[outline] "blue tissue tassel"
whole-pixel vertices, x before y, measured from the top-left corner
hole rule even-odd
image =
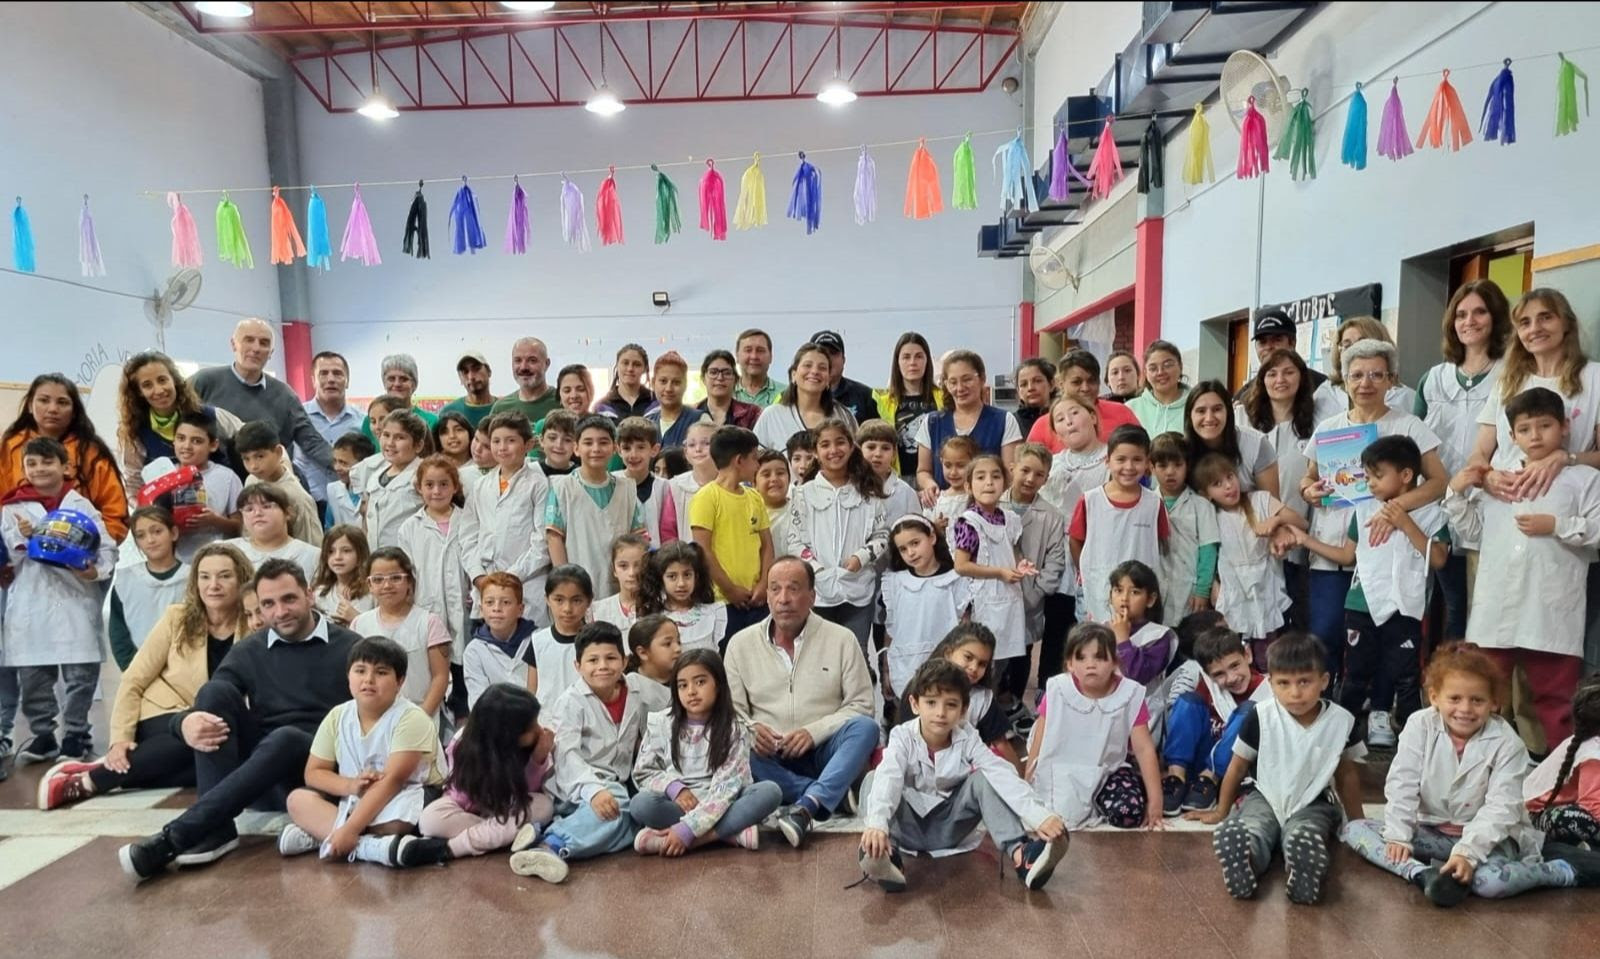
[[[1349,103],[1341,153],[1341,162],[1357,170],[1364,170],[1366,166],[1368,147],[1368,129],[1367,104],[1362,91],[1362,84],[1358,82]]]
[[[790,202],[787,211],[788,218],[805,221],[808,236],[820,227],[821,203],[821,188],[820,173],[814,165],[805,160],[805,152],[799,152],[800,163],[794,177]]]
[[[1498,140],[1503,144],[1512,144],[1516,141],[1514,99],[1514,85],[1510,59],[1505,59],[1503,68],[1490,85],[1485,103],[1480,126],[1480,134],[1485,141]]]
[[[13,252],[15,269],[22,272],[31,273],[36,272],[35,246],[28,215],[22,204],[22,200],[18,196],[13,216]]]
[[[307,237],[308,251],[307,264],[312,268],[331,269],[331,241],[324,202],[313,186],[310,192],[307,209]]]
[[[452,230],[452,248],[455,255],[470,252],[475,254],[477,250],[486,248],[487,240],[479,222],[477,205],[475,197],[464,176],[463,184],[455,196],[450,213],[450,222]]]

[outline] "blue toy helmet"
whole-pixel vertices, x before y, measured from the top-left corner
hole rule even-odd
[[[36,528],[28,543],[27,553],[30,560],[77,570],[87,569],[95,561],[100,542],[100,533],[93,519],[82,512],[64,509],[49,512]]]

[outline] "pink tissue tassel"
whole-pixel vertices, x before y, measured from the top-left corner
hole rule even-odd
[[[340,255],[341,260],[356,259],[366,266],[381,265],[381,259],[377,242],[360,191],[359,184],[356,184],[348,220],[342,237]]]
[[[715,168],[714,160],[707,158],[706,163],[707,169],[699,185],[700,228],[709,231],[715,241],[726,240],[728,228],[724,178]]]
[[[1090,179],[1092,183],[1092,195],[1099,200],[1108,197],[1116,183],[1123,178],[1120,156],[1114,140],[1113,119],[1108,117],[1102,131],[1097,149],[1090,166]]]
[[[172,239],[171,258],[174,267],[185,268],[198,268],[202,265],[203,259],[196,224],[187,206],[183,203],[179,194],[170,191],[167,195],[167,202],[173,213],[171,224]]]
[[[1241,125],[1241,143],[1236,173],[1239,179],[1249,179],[1269,171],[1269,148],[1267,142],[1265,119],[1255,106],[1255,99],[1252,95],[1247,102],[1247,106]]]

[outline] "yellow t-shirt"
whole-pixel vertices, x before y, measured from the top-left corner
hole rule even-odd
[[[693,528],[702,528],[711,532],[711,550],[729,579],[741,588],[752,588],[760,578],[760,531],[769,529],[768,512],[761,495],[751,488],[743,487],[736,493],[728,491],[718,483],[712,482],[701,488],[691,499],[689,509],[689,525]],[[717,599],[727,601],[718,588]]]
[[[419,707],[413,705],[395,723],[388,752],[422,752],[428,755],[429,774],[425,781],[426,785],[441,785],[446,777],[440,764],[439,735],[436,723]],[[346,711],[358,708],[353,700],[334,707],[320,724],[314,736],[310,755],[337,764],[338,727]]]

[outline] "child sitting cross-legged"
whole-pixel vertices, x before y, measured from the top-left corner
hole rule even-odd
[[[1048,808],[1008,762],[991,752],[977,731],[965,720],[971,688],[965,671],[946,659],[931,659],[916,670],[908,689],[915,718],[893,728],[880,765],[868,776],[863,788],[865,826],[858,855],[866,878],[874,879],[886,892],[901,892],[907,887],[900,852],[968,851],[982,841],[973,832],[981,823],[1028,890],[1042,889],[1067,850],[1069,839],[1063,819]]]
[[[449,853],[446,839],[424,839],[415,835],[423,809],[424,784],[437,784],[443,780],[435,761],[439,733],[432,719],[419,707],[400,695],[409,664],[406,652],[397,644],[380,636],[355,642],[349,654],[348,682],[352,699],[335,707],[322,722],[314,736],[305,772],[305,787],[291,791],[286,804],[292,822],[281,830],[277,845],[282,856],[294,856],[318,850],[323,860],[367,861],[396,868],[442,863]]]
[[[1161,757],[1167,772],[1162,781],[1164,815],[1173,817],[1184,811],[1209,810],[1217,803],[1220,773],[1228,768],[1240,726],[1258,702],[1270,697],[1271,689],[1263,675],[1252,668],[1249,650],[1241,636],[1224,625],[1206,630],[1194,641],[1191,661],[1174,674],[1174,689],[1180,684],[1182,672],[1195,674],[1191,689],[1174,697],[1169,705]]]
[[[1397,752],[1385,781],[1385,811],[1382,821],[1358,819],[1347,822],[1340,837],[1363,858],[1419,887],[1435,906],[1452,907],[1472,893],[1484,898],[1503,898],[1541,887],[1577,885],[1574,867],[1561,860],[1540,861],[1544,835],[1534,828],[1523,804],[1522,781],[1529,762],[1527,750],[1511,723],[1495,714],[1506,684],[1502,673],[1488,655],[1475,648],[1452,643],[1440,649],[1429,664],[1424,683],[1430,706],[1413,714],[1399,736]]]
[[[478,856],[509,846],[515,852],[533,844],[553,816],[553,804],[541,788],[549,771],[553,740],[551,732],[539,724],[540,703],[528,689],[505,682],[490,685],[477,699],[460,734],[446,749],[451,768],[443,796],[423,809],[420,824],[422,835],[447,840],[450,857]]]
[[[630,804],[630,813],[643,828],[634,839],[634,850],[643,855],[680,856],[689,849],[719,841],[751,850],[758,849],[758,824],[777,809],[783,797],[777,783],[752,781],[749,734],[733,710],[722,660],[712,649],[688,650],[677,659],[669,685],[674,694],[670,710],[651,713],[632,777],[639,790]]]
[[[607,622],[584,626],[573,643],[580,680],[565,689],[549,708],[550,724],[555,736],[554,772],[549,785],[558,816],[537,845],[511,854],[510,866],[515,873],[557,883],[566,880],[569,862],[620,851],[631,846],[637,826],[630,813],[627,787],[648,713],[668,706],[669,694],[664,686],[637,674],[624,674],[623,640],[619,631]]]
[[[1313,635],[1289,631],[1268,646],[1269,681],[1274,698],[1261,703],[1242,722],[1215,810],[1187,813],[1186,818],[1221,825],[1212,838],[1228,893],[1238,899],[1252,898],[1276,851],[1282,849],[1287,873],[1287,896],[1294,903],[1315,904],[1320,898],[1330,859],[1327,844],[1344,815],[1353,820],[1362,816],[1359,777],[1354,762],[1367,754],[1352,714],[1323,697],[1329,681],[1323,646]],[[1246,778],[1252,783],[1239,799]]]

